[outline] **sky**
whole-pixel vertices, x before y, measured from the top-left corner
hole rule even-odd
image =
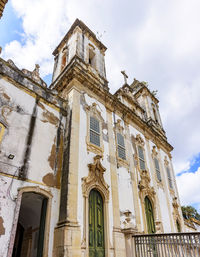
[[[0,45],[2,49],[1,57],[5,59],[12,59],[18,67],[33,70],[36,63],[40,64],[40,75],[50,85],[53,66],[53,51],[67,32],[76,18],[81,19],[97,36],[108,49],[105,55],[107,76],[109,83],[110,90],[113,94],[123,83],[123,77],[120,71],[125,70],[128,76],[128,83],[132,83],[133,79],[148,82],[150,90],[158,90],[157,96],[160,101],[159,105],[162,121],[170,144],[174,146],[172,154],[179,192],[182,205],[193,205],[200,213],[200,88],[200,35],[199,31],[200,17],[199,13],[200,7],[200,0],[156,0],[152,1],[146,0],[83,0],[9,0],[5,8],[0,24]]]

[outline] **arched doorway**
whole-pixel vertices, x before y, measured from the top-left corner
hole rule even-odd
[[[149,234],[154,233],[155,233],[155,228],[154,217],[153,210],[151,202],[147,196],[145,198],[145,208],[146,218],[147,226],[147,230]]]
[[[105,249],[104,230],[104,221],[103,204],[103,200],[101,195],[96,189],[92,189],[89,195],[89,257],[105,257]]]
[[[48,198],[41,194],[33,192],[23,192],[22,197],[17,227],[12,255],[12,257],[42,257],[43,255],[44,236],[46,219],[46,214],[47,208]]]

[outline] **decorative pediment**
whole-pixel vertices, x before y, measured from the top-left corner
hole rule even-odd
[[[177,199],[178,201],[177,197],[174,197],[172,202],[173,210],[172,214],[174,219],[175,224],[177,224],[177,220],[179,223],[181,220],[181,218],[179,210],[179,205]]]
[[[101,120],[103,121],[103,119],[100,112],[97,107],[97,105],[94,101],[91,106],[87,105],[86,108],[86,112],[87,110],[90,114],[91,115],[92,114],[97,117]]]
[[[153,146],[152,151],[152,157],[155,158],[158,156],[158,153],[156,149],[156,146]]]
[[[177,197],[174,197],[173,200],[172,204],[174,208],[174,209],[178,210],[179,205],[177,199]]]
[[[104,197],[108,200],[109,196],[109,187],[107,183],[105,182],[104,177],[104,173],[106,169],[102,166],[101,161],[100,161],[102,157],[100,155],[96,155],[94,158],[94,162],[90,164],[88,164],[89,172],[87,177],[82,178],[83,184],[82,182],[82,187],[83,195],[87,197],[88,195],[89,197],[89,192],[94,188],[99,189],[99,191],[103,193]]]
[[[151,199],[155,200],[155,195],[156,193],[153,187],[150,186],[150,179],[151,181],[148,171],[144,170],[142,171],[141,171],[140,175],[141,179],[138,185],[140,198],[143,199],[146,197],[144,196],[150,196],[151,198]]]
[[[123,136],[123,131],[124,129],[121,124],[121,120],[119,119],[118,119],[115,125],[115,129],[117,133],[118,132],[122,134]]]
[[[165,156],[164,161],[165,166],[168,166],[169,165],[169,161],[167,160],[167,156]]]
[[[144,141],[140,135],[141,134],[137,134],[136,137],[136,143],[139,145],[144,146],[145,142],[144,144]]]

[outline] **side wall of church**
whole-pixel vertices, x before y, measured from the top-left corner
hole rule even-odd
[[[50,196],[51,205],[49,208],[50,221],[48,225],[49,240],[48,252],[48,256],[52,256],[53,240],[54,228],[58,220],[59,200],[59,194],[60,190],[59,179],[61,171],[61,154],[58,150],[57,137],[58,139],[58,128],[62,131],[64,126],[65,120],[60,117],[61,116],[59,108],[54,105],[47,102],[41,97],[36,98],[35,93],[17,83],[11,82],[7,78],[0,76],[0,110],[1,114],[0,119],[1,129],[0,148],[0,197],[1,201],[0,212],[0,256],[7,256],[7,252],[10,244],[15,234],[13,230],[17,223],[20,205],[19,194],[22,190],[32,191],[40,193],[46,191]],[[62,135],[63,131],[59,134],[60,139],[63,140]]]

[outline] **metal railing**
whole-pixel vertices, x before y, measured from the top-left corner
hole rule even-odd
[[[134,235],[133,238],[133,243],[135,246],[133,250],[135,250],[135,254],[133,254],[133,256],[140,257],[200,257],[200,233],[171,233],[169,234],[158,234],[138,235]]]

